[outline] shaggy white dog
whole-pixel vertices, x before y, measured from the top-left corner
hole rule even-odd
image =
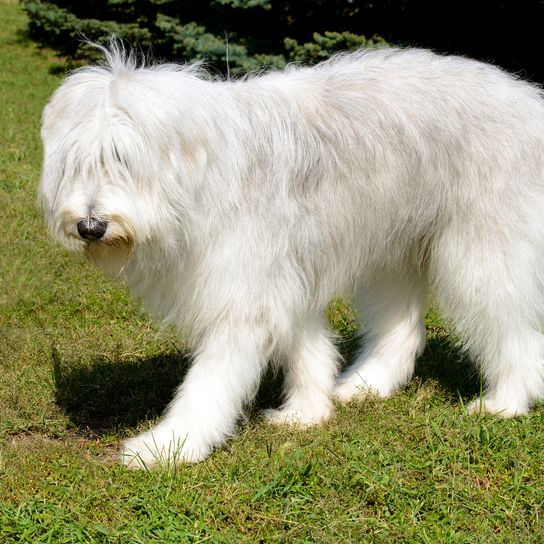
[[[179,328],[190,339],[195,361],[158,426],[126,442],[122,458],[130,466],[164,461],[198,462],[232,435],[246,404],[252,401],[269,360],[281,365],[286,379],[284,406],[266,413],[271,421],[310,425],[329,419],[334,396],[345,402],[373,391],[386,398],[411,380],[415,360],[425,345],[424,314],[428,287],[432,289],[444,315],[452,321],[472,358],[479,363],[487,385],[486,394],[469,408],[508,417],[526,413],[544,391],[544,344],[540,329],[544,305],[544,103],[541,90],[491,66],[463,58],[439,56],[427,51],[384,49],[341,55],[312,68],[294,68],[235,81],[211,81],[194,66],[142,66],[114,44],[107,52],[104,66],[88,67],[71,74],[54,94],[43,115],[44,162],[40,194],[52,232],[69,248],[83,250],[109,273],[120,276],[160,319]],[[338,378],[339,359],[323,315],[332,296],[342,293],[354,294],[364,321],[366,343],[354,363]]]

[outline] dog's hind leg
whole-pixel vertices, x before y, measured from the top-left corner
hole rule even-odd
[[[285,382],[285,399],[283,405],[278,409],[265,410],[265,416],[269,422],[277,424],[287,423],[302,426],[312,425],[328,420],[332,412],[332,404],[331,399],[338,370],[340,357],[332,341],[330,332],[327,328],[324,318],[320,316],[312,319],[303,326],[300,331],[293,339],[287,353],[283,355],[283,367]]]
[[[125,442],[121,461],[131,467],[138,468],[159,464],[167,465],[182,462],[196,462],[202,460],[216,447],[223,445],[228,438],[233,435],[245,405],[251,401],[256,393],[269,356],[267,334],[254,324],[243,326],[239,323],[237,327],[226,326],[208,338],[196,349],[193,364],[159,424],[148,431]]]
[[[542,302],[538,274],[542,259],[532,232],[519,236],[517,224],[513,228],[500,218],[498,227],[494,230],[480,220],[478,224],[463,224],[464,232],[453,231],[444,232],[434,245],[431,254],[430,276],[441,311],[455,326],[465,347],[475,362],[479,364],[486,388],[482,397],[472,402],[468,409],[470,413],[493,413],[503,417],[512,417],[527,413],[532,403],[544,394],[544,337],[540,331],[541,309]]]
[[[403,276],[396,275],[367,286],[358,293],[358,305],[363,323],[364,344],[355,362],[344,371],[339,378],[336,388],[336,396],[340,401],[345,402],[372,393],[382,397],[388,397],[409,382],[413,375],[416,357],[424,350],[426,336],[423,318],[426,302],[426,290],[425,285],[419,274],[414,270]]]

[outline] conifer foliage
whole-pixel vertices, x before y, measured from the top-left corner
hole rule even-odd
[[[157,58],[181,61],[205,60],[211,66],[224,73],[246,72],[264,67],[281,67],[290,62],[318,62],[336,51],[385,44],[384,40],[376,36],[369,39],[356,32],[356,20],[366,3],[349,0],[104,0],[89,0],[82,2],[75,0],[22,0],[29,19],[29,31],[32,38],[41,43],[55,48],[64,55],[79,58],[89,58],[97,53],[84,40],[105,44],[113,35]]]

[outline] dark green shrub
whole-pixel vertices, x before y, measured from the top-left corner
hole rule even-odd
[[[368,45],[378,45],[385,42],[379,38],[368,39],[348,30],[355,9],[349,0],[324,0],[289,2],[282,0],[213,0],[209,1],[151,0],[91,0],[84,2],[69,0],[22,0],[29,17],[29,30],[31,37],[40,43],[56,48],[62,54],[77,58],[91,57],[96,54],[84,40],[105,44],[113,34],[145,52],[159,58],[191,61],[205,59],[208,64],[223,72],[243,72],[267,67],[281,67],[290,62],[317,62],[329,56],[332,52]],[[325,21],[333,26],[334,31],[326,29]],[[319,31],[308,32],[309,27]],[[309,26],[314,21],[317,27]]]
[[[159,58],[183,61],[206,58],[214,68],[226,73],[228,55],[231,72],[250,70],[264,66],[279,66],[292,61],[318,61],[334,51],[384,43],[379,37],[368,40],[364,36],[381,36],[390,43],[426,47],[443,52],[461,54],[493,62],[527,77],[544,81],[544,67],[541,61],[541,22],[544,16],[544,2],[537,0],[458,0],[454,2],[439,2],[430,0],[227,0],[21,0],[29,15],[31,36],[41,43],[56,47],[61,53],[78,57],[88,56],[91,52],[80,43],[82,35],[93,41],[103,42],[113,33]]]

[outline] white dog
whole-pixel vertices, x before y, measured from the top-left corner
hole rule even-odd
[[[385,398],[408,383],[425,342],[424,315],[428,288],[432,289],[443,314],[451,320],[470,355],[480,365],[488,390],[470,408],[509,417],[525,413],[544,392],[544,344],[540,329],[544,307],[544,102],[541,90],[494,67],[463,58],[439,56],[427,51],[384,49],[341,55],[310,69],[298,67],[236,81],[211,81],[194,66],[161,65],[144,67],[114,44],[106,53],[106,64],[75,71],[58,89],[44,111],[42,135],[45,155],[40,194],[52,232],[69,248],[85,250],[105,271],[123,278],[153,313],[189,337],[195,360],[159,425],[125,443],[122,460],[129,465],[201,460],[233,434],[245,405],[252,401],[269,360],[281,365],[286,378],[284,406],[266,413],[270,421],[312,425],[329,419],[334,396],[345,402],[373,391]],[[354,293],[365,325],[365,346],[351,366],[337,378],[339,358],[323,315],[334,294]]]

